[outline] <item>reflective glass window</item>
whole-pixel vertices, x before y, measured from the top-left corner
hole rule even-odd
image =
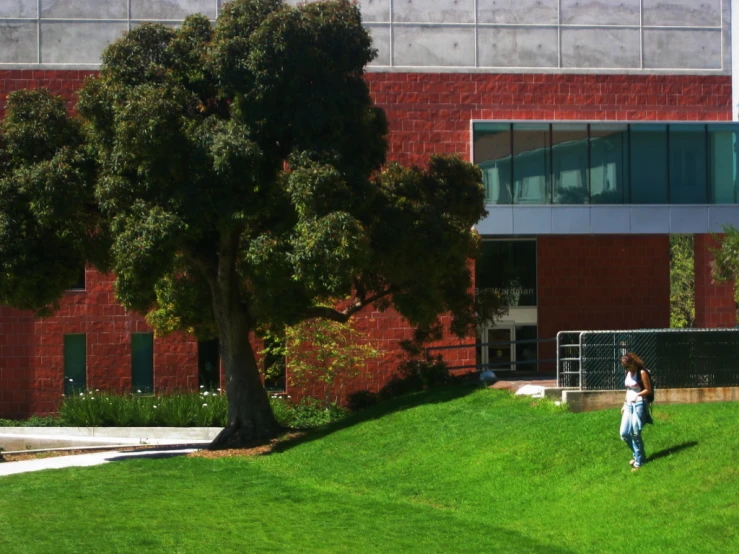
[[[485,123],[475,125],[474,160],[482,170],[485,192],[486,204],[510,204],[512,200],[511,175],[511,125],[506,123]]]
[[[712,203],[721,204],[734,203],[738,201],[737,188],[737,169],[738,165],[737,140],[739,133],[739,125],[708,125],[709,154],[710,198]]]
[[[628,126],[624,124],[606,124],[602,125],[591,125],[590,134],[590,182],[591,204],[620,204],[625,202],[628,188],[627,180],[629,175],[628,164]]]
[[[476,264],[476,285],[478,289],[492,289],[500,295],[508,306],[536,306],[536,240],[501,240],[499,241],[483,241],[480,257]]]
[[[549,204],[551,199],[550,170],[550,124],[533,124],[513,123],[513,200],[514,204]]]
[[[668,181],[667,126],[662,124],[635,124],[631,126],[630,149],[630,203],[639,204],[664,204],[668,202]]]
[[[580,124],[561,123],[552,125],[552,179],[554,195],[553,194],[554,203],[561,204],[583,204],[589,202],[588,171],[588,133],[587,124]]]
[[[707,146],[705,125],[685,124],[670,124],[669,129],[669,178],[670,182],[669,203],[674,204],[703,204],[707,202],[706,163]]]

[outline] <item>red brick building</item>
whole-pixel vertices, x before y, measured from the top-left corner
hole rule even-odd
[[[477,272],[477,285],[497,288],[510,299],[511,311],[502,321],[482,328],[477,338],[483,342],[548,338],[569,329],[660,328],[669,326],[669,234],[695,234],[696,322],[701,327],[733,326],[736,322],[733,287],[711,283],[709,237],[725,223],[739,224],[736,185],[736,154],[728,151],[739,131],[729,123],[733,117],[730,16],[726,2],[718,1],[702,14],[652,6],[616,7],[612,13],[589,13],[602,7],[561,8],[559,15],[524,2],[492,9],[480,2],[474,14],[453,2],[436,2],[424,8],[367,3],[361,8],[380,54],[366,76],[375,102],[385,109],[390,123],[390,159],[405,164],[424,164],[431,153],[456,153],[482,166],[491,214],[477,227],[487,246]],[[7,307],[0,307],[0,418],[52,412],[70,378],[81,371],[88,388],[128,390],[143,382],[157,390],[197,388],[203,379],[203,365],[214,361],[208,346],[182,334],[152,340],[143,316],[127,312],[113,300],[112,277],[87,270],[85,288],[66,293],[56,314],[43,320]],[[28,55],[21,44],[0,60],[0,118],[7,94],[17,89],[45,87],[66,97],[71,107],[85,77],[95,72],[100,49],[128,26],[146,20],[181,19],[183,14],[138,16],[130,12],[119,19],[90,14],[101,23],[85,23],[94,55],[79,52],[68,35],[60,35],[58,50],[48,51],[36,34],[37,56]],[[367,310],[357,316],[357,324],[385,354],[343,390],[380,389],[395,373],[401,353],[397,342],[411,336],[411,329],[396,313]],[[452,367],[487,363],[506,370],[554,372],[552,363],[524,364],[555,356],[552,343],[474,348],[475,337],[469,337],[466,348],[442,351]],[[46,15],[0,13],[0,28],[44,28]],[[54,14],[54,25],[78,26],[77,17]],[[641,171],[641,164],[657,159],[660,168]],[[611,42],[606,52],[599,45],[603,35]],[[214,18],[221,2],[214,2]]]

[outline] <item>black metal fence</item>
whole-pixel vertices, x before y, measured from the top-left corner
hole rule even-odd
[[[650,330],[578,331],[559,332],[557,339],[557,376],[559,386],[578,388],[582,390],[616,390],[624,387],[624,371],[619,360],[624,353],[633,352],[643,359],[645,365],[652,373],[657,388],[686,388],[739,386],[739,329],[652,329]]]

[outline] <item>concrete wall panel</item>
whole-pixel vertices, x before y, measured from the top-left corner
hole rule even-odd
[[[359,4],[361,8],[363,22],[390,22],[390,0],[360,0]]]
[[[558,0],[478,0],[478,23],[515,24],[558,24]]]
[[[365,25],[365,27],[370,33],[373,41],[373,46],[378,50],[378,54],[374,61],[370,64],[374,66],[388,66],[391,64],[390,31],[389,26],[379,25],[370,25]]]
[[[643,34],[643,59],[645,68],[718,69],[722,67],[721,30],[687,30],[644,29]]]
[[[640,68],[640,34],[639,29],[609,28],[563,28],[561,32],[562,66],[566,68]]]
[[[187,16],[196,13],[200,13],[212,19],[216,18],[216,4],[215,0],[157,0],[156,2],[149,0],[131,0],[131,18],[139,20],[172,20],[183,19]]]
[[[7,0],[0,2],[0,18],[33,18],[37,17],[37,0]]]
[[[89,22],[81,23],[71,26],[64,22],[43,22],[41,26],[41,59],[43,63],[57,64],[72,63],[85,63],[92,64],[99,63],[100,55],[105,46],[121,37],[123,32],[127,30],[127,23],[101,22]]]
[[[127,0],[41,0],[41,18],[48,18],[96,19],[127,19],[128,15],[128,4]]]
[[[0,63],[35,63],[37,60],[37,26],[35,21],[33,22],[0,22]]]
[[[721,8],[722,0],[643,0],[643,24],[649,26],[721,26]]]
[[[492,28],[480,28],[478,32],[478,64],[483,67],[558,67],[557,29],[552,27],[494,27]]]
[[[402,26],[393,30],[393,64],[399,66],[417,66],[422,65],[435,67],[454,66],[474,66],[475,62],[474,50],[475,32],[474,28],[457,27]]]
[[[561,0],[561,24],[593,25],[640,25],[640,0],[621,0],[617,2],[606,0]]]
[[[395,0],[393,6],[393,20],[397,22],[432,23],[474,23],[474,0],[426,0],[419,2],[412,0]]]

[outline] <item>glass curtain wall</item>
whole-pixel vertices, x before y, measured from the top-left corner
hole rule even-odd
[[[482,168],[488,204],[725,204],[738,202],[739,193],[737,180],[739,123],[678,123],[674,124],[654,123],[516,123],[475,123],[474,128],[474,160]]]

